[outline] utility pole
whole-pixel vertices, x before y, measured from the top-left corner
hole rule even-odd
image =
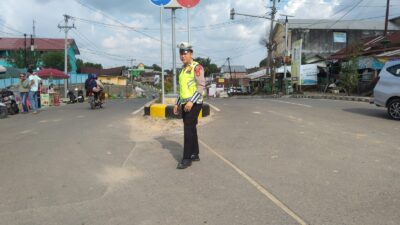
[[[387,0],[386,10],[385,23],[384,36],[385,36],[387,35],[388,25],[389,9],[390,4],[390,0]]]
[[[161,61],[161,80],[162,92],[162,96],[161,103],[164,104],[165,102],[164,77],[164,63],[163,46],[163,14],[164,6],[163,6],[161,7],[160,8],[160,37]]]
[[[189,8],[187,8],[187,24],[188,38],[188,43],[190,43],[191,36],[190,31],[190,17]]]
[[[27,35],[25,32],[24,35],[24,64],[27,69],[27,45],[26,40],[27,42],[26,37],[27,39]]]
[[[284,92],[286,96],[288,94],[287,85],[287,57],[289,56],[288,45],[288,17],[294,17],[292,16],[287,15],[283,15],[281,16],[285,16],[285,45],[284,62]]]
[[[35,25],[36,21],[34,19],[33,22],[33,27],[32,25],[33,34],[32,32],[33,37],[36,37],[35,29]]]
[[[273,23],[275,19],[275,15],[277,11],[276,6],[276,0],[271,0],[273,3],[271,14],[271,17],[261,16],[251,15],[249,14],[237,13],[234,8],[231,9],[230,14],[230,19],[233,20],[235,15],[240,15],[250,17],[267,19],[271,21],[271,24],[269,36],[268,38],[268,32],[266,32],[267,40],[269,40],[269,43],[267,43],[268,54],[266,60],[267,60],[266,65],[267,63],[266,71],[266,75],[270,74],[272,86],[271,88],[273,93],[275,90],[275,73],[273,72],[272,65],[272,61],[273,41]],[[278,0],[279,3],[280,0]]]
[[[228,63],[230,78],[230,82],[229,82],[231,85],[232,86],[231,82],[232,84],[232,74],[230,62],[230,57],[227,58]]]
[[[65,40],[64,63],[64,73],[67,74],[68,72],[68,57],[67,53],[68,49],[68,31],[74,28],[75,28],[75,26],[74,24],[71,26],[68,25],[68,21],[71,17],[70,16],[65,14],[64,17],[64,22],[65,22],[64,26],[58,25],[59,30],[60,29],[64,29],[65,35]],[[68,79],[65,79],[64,82],[64,91],[65,97],[67,97],[68,87]]]
[[[176,38],[175,29],[176,13],[176,9],[178,8],[171,8],[171,12],[172,20],[171,19],[172,27],[172,44],[173,62],[173,92],[175,95],[177,90],[177,86],[176,61]]]
[[[267,68],[269,68],[271,81],[271,86],[272,84],[271,91],[273,93],[275,93],[275,73],[273,69],[273,59],[272,55],[273,49],[273,34],[275,15],[277,11],[276,6],[276,0],[271,0],[273,3],[273,5],[271,9],[271,21],[270,25],[269,42],[267,45],[268,51],[268,59]]]

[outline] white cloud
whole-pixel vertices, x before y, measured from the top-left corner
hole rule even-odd
[[[266,35],[266,29],[269,25],[268,20],[258,19],[248,19],[242,16],[236,16],[235,21],[230,21],[229,12],[232,7],[238,12],[256,15],[265,15],[271,5],[270,1],[262,0],[202,0],[198,6],[190,10],[192,31],[192,42],[195,48],[195,55],[203,57],[207,56],[220,65],[224,63],[227,57],[232,57],[232,64],[243,64],[249,67],[257,65],[266,55],[266,49],[259,44],[259,40]],[[0,0],[0,8],[5,9],[0,16],[0,31],[15,32],[4,28],[1,23],[24,33],[31,33],[33,18],[37,21],[37,35],[43,37],[63,38],[63,33],[57,28],[57,24],[63,20],[63,13],[78,17],[108,24],[121,25],[108,17],[115,18],[129,26],[143,28],[138,30],[159,40],[159,9],[146,1],[141,1],[134,4],[128,1],[116,0],[111,2],[106,0],[85,0],[86,4],[91,4],[92,8],[100,9],[104,12],[90,10],[74,1],[36,0],[20,0]],[[81,58],[91,61],[101,63],[106,66],[129,65],[127,58],[136,58],[137,62],[143,62],[147,64],[160,63],[160,43],[155,40],[137,32],[125,29],[116,29],[97,24],[93,24],[76,20],[77,32],[86,38],[81,37],[74,32],[70,32],[70,37],[75,38],[79,48],[95,50],[115,55],[119,55],[121,59],[100,54],[90,54],[85,51],[81,51]],[[297,19],[304,18],[314,18],[318,19],[329,18],[338,19],[341,14],[335,15],[343,6],[355,4],[358,0],[289,0],[279,2],[278,14],[290,14],[295,15]],[[172,59],[171,33],[170,26],[170,10],[165,10],[164,19],[165,23],[164,42],[165,60],[168,68],[171,67]],[[177,42],[187,41],[186,22],[186,10],[177,10]],[[350,13],[349,17],[357,15],[371,14],[371,10],[383,10],[383,7],[365,8],[356,12]],[[365,0],[363,4],[373,4],[383,5],[382,0]]]

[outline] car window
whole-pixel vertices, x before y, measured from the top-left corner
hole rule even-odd
[[[387,69],[388,72],[396,76],[400,77],[400,63],[399,65],[395,65],[388,68]]]

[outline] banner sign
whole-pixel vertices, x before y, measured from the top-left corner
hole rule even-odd
[[[302,39],[301,39],[294,42],[293,41],[292,48],[292,60],[291,71],[291,75],[292,79],[295,77],[299,77],[300,79],[300,72],[302,52]]]

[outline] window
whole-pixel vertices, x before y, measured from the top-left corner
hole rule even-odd
[[[400,64],[396,65],[395,65],[388,68],[387,69],[388,72],[396,76],[400,77]]]

